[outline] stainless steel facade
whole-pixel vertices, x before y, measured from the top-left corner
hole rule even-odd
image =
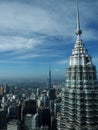
[[[94,66],[92,62],[92,58],[88,53],[87,49],[86,49],[84,44],[81,38],[82,31],[80,29],[79,17],[79,13],[78,4],[77,7],[77,27],[76,36],[77,34],[76,42],[72,51],[72,55],[70,57],[69,65],[66,69],[66,86],[63,90],[62,95],[62,105],[61,114],[58,118],[58,130],[98,130],[98,87],[96,67]]]

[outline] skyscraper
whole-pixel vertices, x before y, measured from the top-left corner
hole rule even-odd
[[[96,73],[96,67],[93,65],[91,56],[89,55],[87,50],[81,38],[82,30],[81,32],[80,26],[79,11],[78,4],[78,0],[77,1],[77,23],[76,36],[77,34],[76,42],[72,51],[72,55],[70,57],[70,61],[69,65],[66,69],[66,86],[63,90],[62,97],[62,104],[61,115],[59,119],[58,117],[58,130],[98,130],[98,85]]]
[[[52,86],[51,81],[51,69],[49,67],[49,87],[48,85],[49,89],[51,89]]]

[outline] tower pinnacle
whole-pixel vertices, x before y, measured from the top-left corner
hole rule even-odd
[[[82,33],[81,29],[80,28],[80,22],[79,11],[78,0],[76,0],[77,13],[77,25],[76,34],[78,38],[79,38]]]

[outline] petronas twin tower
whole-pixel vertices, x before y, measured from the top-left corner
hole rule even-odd
[[[81,36],[82,32],[80,28],[79,13],[78,4],[78,0],[77,1],[77,28],[76,33],[77,37],[76,42],[72,51],[72,56],[70,56],[70,61],[69,65],[66,69],[66,86],[63,90],[62,97],[62,106],[60,118],[58,116],[58,130],[98,130],[98,85],[96,71],[96,67],[93,65],[91,56],[89,55],[87,50],[81,38]]]

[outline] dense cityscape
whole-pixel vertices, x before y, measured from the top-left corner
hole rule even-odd
[[[63,87],[64,83],[64,81],[57,81],[51,82],[51,69],[49,72],[49,81],[44,82],[44,81],[21,81],[11,81],[7,82],[10,84],[5,84],[5,81],[2,81],[2,85],[3,84],[0,88],[0,130],[57,130],[57,122],[56,118],[57,112],[60,112],[61,94],[61,88]]]

